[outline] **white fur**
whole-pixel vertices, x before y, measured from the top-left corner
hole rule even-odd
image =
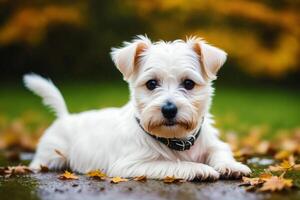
[[[68,111],[64,100],[60,92],[53,84],[50,80],[47,80],[38,75],[34,74],[27,74],[29,75],[25,75],[23,79],[24,81],[25,86],[30,90],[36,94],[42,97],[44,105],[49,106],[55,113],[57,117],[59,117],[68,114]]]
[[[125,43],[124,47],[113,49],[112,56],[115,63],[129,84],[131,95],[130,101],[121,108],[111,108],[84,112],[77,114],[68,114],[63,98],[53,84],[37,75],[26,75],[24,79],[26,86],[35,93],[44,99],[44,103],[54,109],[58,116],[54,123],[46,130],[39,143],[35,157],[29,167],[38,169],[41,165],[45,165],[52,169],[60,169],[69,166],[72,170],[82,173],[86,173],[92,170],[101,169],[110,176],[131,177],[145,175],[149,178],[161,179],[168,175],[189,180],[197,178],[202,179],[217,179],[221,176],[239,177],[250,173],[250,168],[234,160],[232,153],[228,145],[218,139],[218,131],[212,126],[213,121],[209,112],[213,90],[210,83],[215,77],[217,71],[225,61],[226,53],[221,50],[211,46],[196,38],[192,38],[185,42],[180,40],[168,43],[161,41],[153,44],[148,38],[140,36],[130,43]],[[169,137],[184,137],[193,133],[200,128],[203,115],[204,119],[200,136],[190,150],[184,151],[172,150],[142,131],[134,117],[140,118],[142,127],[154,135]],[[183,123],[166,128],[160,109],[165,100],[173,101],[178,107],[177,121]],[[186,78],[193,80],[197,86],[192,90],[186,91],[181,85],[181,81]],[[150,79],[158,79],[161,86],[150,92],[144,85]],[[193,49],[193,45],[200,45],[203,55],[198,55]],[[209,80],[204,77],[204,73],[210,73]],[[64,156],[60,155],[54,151],[60,151]],[[205,59],[202,63],[200,59]],[[139,47],[143,48],[140,52]]]

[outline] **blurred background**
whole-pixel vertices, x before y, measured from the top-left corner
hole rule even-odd
[[[215,116],[217,126],[224,132],[236,133],[239,137],[258,132],[268,139],[279,135],[299,132],[300,122],[300,22],[300,1],[292,0],[216,0],[111,0],[107,1],[91,0],[0,0],[0,149],[21,143],[25,148],[34,149],[35,145],[32,138],[38,137],[54,118],[41,104],[40,99],[34,96],[22,86],[22,74],[30,72],[35,72],[52,79],[62,91],[71,112],[77,112],[89,109],[96,109],[108,106],[120,106],[127,102],[128,98],[127,86],[120,74],[114,66],[109,55],[111,47],[120,46],[123,40],[131,40],[136,34],[146,34],[153,40],[168,40],[183,39],[187,36],[196,35],[225,50],[229,55],[228,60],[219,73],[219,79],[215,82],[216,92],[212,112]]]

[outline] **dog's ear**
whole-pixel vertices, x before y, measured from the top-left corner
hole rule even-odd
[[[199,57],[200,64],[201,66],[201,70],[204,75],[204,78],[209,81],[214,80],[218,77],[216,75],[219,70],[221,67],[225,62],[227,57],[227,53],[220,49],[216,47],[210,45],[205,42],[206,41],[201,40],[197,40],[193,45],[193,49],[197,54]]]
[[[139,60],[141,56],[141,55],[149,46],[149,42],[144,39],[139,38],[130,43],[126,42],[124,43],[124,47],[118,48],[112,48],[111,55],[112,59],[116,66],[123,75],[125,81],[126,79],[126,82],[137,69],[139,64]]]

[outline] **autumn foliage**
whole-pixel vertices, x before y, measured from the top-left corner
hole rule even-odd
[[[300,51],[300,28],[299,23],[300,17],[297,7],[298,3],[290,1],[290,3],[283,6],[272,5],[266,1],[234,0],[232,1],[220,0],[216,1],[196,0],[184,1],[186,0],[168,0],[164,1],[156,0],[152,1],[142,0],[139,1],[127,0],[130,5],[135,6],[140,17],[143,18],[153,26],[156,35],[173,38],[179,35],[200,35],[205,39],[225,49],[231,57],[235,59],[243,70],[254,75],[267,75],[275,77],[280,77],[289,72],[299,70],[300,64],[297,58]],[[164,17],[156,17],[162,15]]]
[[[120,39],[129,39],[134,35],[147,33],[151,38],[173,40],[179,38],[184,39],[186,35],[198,35],[228,52],[230,61],[234,66],[238,66],[241,70],[253,76],[266,76],[274,78],[282,78],[289,74],[300,71],[300,62],[298,58],[300,51],[299,1],[270,1],[234,0],[230,1],[222,0],[215,1],[199,0],[151,0],[121,0],[102,2],[98,2],[79,0],[73,2],[63,1],[59,3],[48,1],[39,2],[35,0],[31,0],[26,3],[19,4],[6,1],[2,4],[2,9],[10,8],[10,13],[0,22],[0,46],[18,43],[24,43],[31,46],[44,43],[48,32],[56,25],[76,27],[86,36],[82,39],[88,46],[90,37],[93,44],[89,52],[99,53],[103,59],[107,55],[107,51],[102,53],[101,47],[107,49],[111,46],[120,43]],[[87,56],[87,60],[98,60],[98,57],[89,57],[90,55],[79,56]],[[87,66],[78,66],[82,68]]]

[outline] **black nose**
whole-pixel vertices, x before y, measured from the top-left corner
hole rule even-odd
[[[171,119],[175,117],[177,113],[177,108],[175,104],[171,102],[167,102],[166,104],[162,106],[161,111],[164,117],[168,119]]]

